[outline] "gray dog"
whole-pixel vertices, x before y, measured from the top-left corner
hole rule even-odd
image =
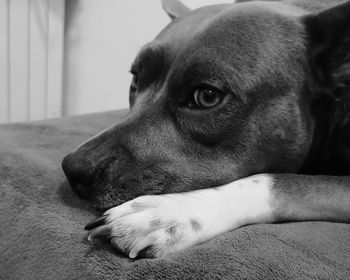
[[[130,113],[120,122],[84,143],[64,159],[63,168],[74,191],[81,197],[90,200],[96,208],[106,211],[103,216],[88,224],[89,239],[106,237],[117,249],[131,257],[157,257],[187,248],[223,233],[248,224],[290,221],[321,220],[343,222],[350,222],[350,1],[307,0],[265,1],[249,1],[205,7],[192,11],[177,0],[163,0],[163,7],[173,20],[154,40],[143,48],[133,63],[131,71],[134,76],[130,89]]]

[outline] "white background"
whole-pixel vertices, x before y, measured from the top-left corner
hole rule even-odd
[[[128,71],[133,60],[140,48],[146,43],[152,40],[157,34],[170,20],[162,10],[160,0],[67,0],[66,5],[65,54],[64,62],[63,109],[63,115],[73,115],[128,107],[128,93],[131,76]],[[202,0],[182,0],[187,6],[194,8],[206,5],[234,1]]]

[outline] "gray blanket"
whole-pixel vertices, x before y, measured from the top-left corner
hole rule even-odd
[[[2,125],[0,131],[0,279],[199,279],[350,279],[350,225],[324,222],[313,222],[259,225],[248,226],[232,231],[191,249],[160,259],[149,259],[131,260],[120,255],[103,242],[91,244],[87,242],[83,226],[97,215],[87,202],[78,199],[70,189],[61,170],[60,163],[64,155],[85,139],[120,119],[125,111],[108,113],[22,124]]]

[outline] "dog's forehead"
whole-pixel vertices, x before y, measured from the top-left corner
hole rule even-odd
[[[200,35],[228,32],[232,33],[236,31],[251,32],[257,35],[266,27],[276,29],[283,27],[286,21],[297,18],[305,14],[305,10],[283,3],[268,1],[250,1],[248,2],[207,6],[193,11],[187,15],[174,20],[165,28],[160,32],[155,41],[160,41],[165,43],[169,42],[175,47],[181,47]],[[213,32],[216,26],[220,28],[222,32]],[[254,26],[253,30],[250,26]],[[259,27],[257,30],[257,24]]]
[[[160,41],[165,43],[170,42],[175,47],[181,47],[185,42],[189,40],[198,33],[205,29],[207,25],[211,23],[213,19],[217,17],[220,13],[226,10],[232,6],[232,4],[223,4],[217,5],[208,6],[192,11],[189,15],[178,18],[171,21],[169,25],[164,28],[158,35],[154,41]]]
[[[155,84],[162,85],[166,82],[171,85],[177,85],[190,76],[203,78],[211,76],[216,80],[226,79],[240,92],[247,92],[261,81],[269,79],[273,84],[283,76],[294,78],[287,65],[295,65],[296,60],[304,50],[303,26],[299,19],[303,12],[297,8],[288,5],[271,2],[259,1],[236,4],[215,5],[199,9],[182,18],[176,19],[158,35],[156,39],[144,48],[136,61],[143,60],[147,65],[148,73],[156,72],[157,79]],[[168,94],[167,90],[159,90],[160,86],[157,90],[151,90],[152,94],[148,94],[146,99],[154,101],[156,96]],[[294,67],[294,72],[298,72],[298,67]],[[192,75],[187,75],[190,69]]]
[[[227,72],[231,75],[236,76],[238,82],[244,91],[244,84],[251,85],[255,83],[257,78],[269,73],[273,69],[282,73],[286,71],[284,65],[292,65],[295,60],[304,50],[304,30],[300,18],[304,14],[303,10],[289,5],[272,2],[259,1],[246,3],[210,6],[195,11],[184,17],[177,20],[160,33],[153,45],[157,45],[167,52],[168,66],[171,72],[180,74],[190,68],[198,68],[215,73],[215,67],[218,72]]]
[[[299,35],[303,30],[300,18],[306,11],[293,6],[281,3],[269,1],[254,1],[235,4],[217,5],[205,7],[194,11],[187,16],[175,20],[159,34],[155,41],[166,47],[176,54],[177,57],[179,52],[187,51],[194,54],[202,49],[218,51],[223,55],[227,52],[221,50],[229,47],[229,53],[237,53],[236,57],[241,57],[247,59],[246,54],[253,54],[265,47],[265,51],[275,52],[277,47],[282,47],[291,43],[297,45],[303,43],[297,38],[303,38]],[[293,38],[295,43],[291,42]]]
[[[226,4],[209,6],[198,9],[183,17],[177,18],[161,31],[154,41],[146,45],[140,53],[136,62],[141,60],[150,61],[152,67],[155,61],[160,61],[164,64],[171,64],[180,53],[186,57],[191,57],[195,59],[197,54],[201,56],[200,52],[204,52],[205,57],[215,57],[217,53],[222,56],[229,55],[239,59],[236,65],[245,65],[240,61],[249,61],[265,47],[266,56],[274,54],[288,45],[297,49],[303,44],[302,40],[303,36],[300,34],[303,30],[299,19],[305,12],[298,8],[290,5],[269,1],[253,1],[234,4]],[[158,64],[154,68],[160,68]]]

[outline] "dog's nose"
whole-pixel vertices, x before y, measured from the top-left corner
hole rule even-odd
[[[82,157],[77,156],[73,153],[68,155],[63,159],[62,163],[62,167],[65,174],[72,188],[79,196],[84,198],[88,195],[89,189],[93,184],[95,180],[96,176],[95,171],[90,162],[86,159]]]

